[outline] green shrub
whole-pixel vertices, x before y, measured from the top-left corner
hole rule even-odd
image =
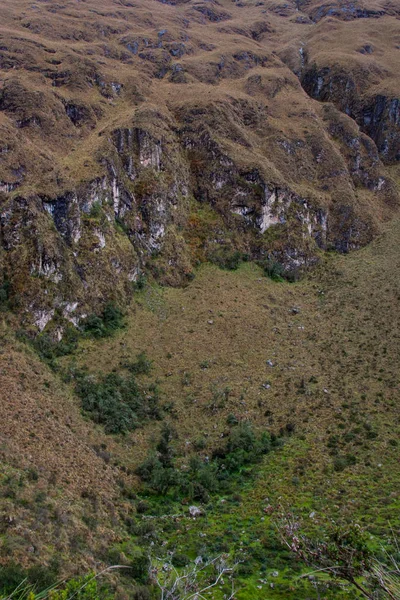
[[[151,600],[152,596],[150,591],[148,587],[144,586],[137,586],[133,589],[132,594],[132,600]]]
[[[236,270],[239,266],[242,261],[246,258],[241,252],[237,251],[225,246],[218,246],[215,247],[207,253],[207,259],[212,263],[223,269],[230,270]]]
[[[226,467],[229,471],[233,472],[241,468],[242,466],[256,462],[260,459],[262,455],[267,454],[271,448],[271,437],[265,432],[258,438],[249,422],[243,422],[233,429],[230,434],[226,448],[226,452],[225,459]]]
[[[164,467],[160,462],[153,470],[151,475],[150,484],[152,489],[158,494],[163,495],[167,493],[170,489],[178,486],[179,482],[179,473],[172,467]]]
[[[124,326],[124,316],[121,310],[111,302],[108,302],[104,308],[100,316],[92,314],[87,317],[82,321],[81,326],[82,330],[89,335],[98,338],[107,337],[113,334],[117,330]]]
[[[188,559],[184,554],[176,553],[175,553],[172,557],[171,561],[174,567],[180,568],[185,567],[188,563]]]
[[[0,593],[5,594],[12,593],[27,577],[26,573],[21,566],[14,563],[0,567]]]
[[[136,281],[134,282],[133,286],[136,291],[139,291],[144,290],[147,284],[147,278],[142,272],[138,277]]]
[[[60,590],[51,591],[51,600],[70,600],[72,597],[75,600],[111,600],[112,596],[103,589],[101,589],[97,581],[94,577],[94,573],[87,576],[73,579],[67,582],[64,588]]]
[[[236,425],[239,423],[238,419],[234,414],[230,413],[227,418],[227,424],[231,426]]]
[[[10,289],[10,282],[6,279],[0,286],[0,312],[4,312],[8,310],[9,309]]]
[[[292,269],[286,269],[282,263],[273,258],[269,258],[258,262],[258,264],[264,269],[264,274],[273,280],[279,282],[281,282],[285,280],[291,282],[295,282],[299,280],[300,276],[300,271],[294,268]]]
[[[137,355],[135,362],[128,362],[123,364],[122,366],[130,371],[133,375],[139,375],[143,374],[147,375],[151,372],[152,366],[152,362],[147,356],[145,352],[142,352]]]
[[[210,494],[229,490],[229,481],[239,474],[242,467],[254,464],[260,460],[262,456],[270,451],[272,447],[278,445],[278,440],[272,438],[267,432],[263,432],[260,436],[256,435],[250,423],[245,422],[238,425],[231,431],[225,446],[215,449],[211,460],[203,461],[199,456],[192,456],[189,461],[189,468],[184,471],[177,470],[174,464],[174,453],[171,446],[172,434],[168,426],[164,426],[160,440],[157,446],[157,453],[152,453],[138,468],[136,472],[147,485],[149,490],[161,495],[171,494],[176,498],[186,498],[203,502],[208,502]]]
[[[157,450],[159,454],[159,459],[163,467],[170,467],[174,456],[174,452],[172,447],[171,442],[176,435],[175,432],[168,423],[164,423],[162,428],[161,435],[160,439],[157,445]]]
[[[56,570],[38,565],[33,566],[27,570],[23,569],[21,565],[14,563],[10,563],[0,567],[0,596],[5,595],[12,594],[20,585],[22,589],[28,586],[33,586],[36,590],[46,589],[55,584],[59,575]]]
[[[82,375],[78,376],[76,391],[81,400],[83,410],[88,413],[91,419],[97,423],[104,425],[105,432],[110,434],[123,433],[134,430],[148,420],[161,418],[161,410],[159,406],[159,395],[157,387],[152,385],[148,390],[140,390],[132,374],[125,378],[117,374],[111,373],[98,379],[92,376]]]
[[[355,456],[350,454],[345,454],[347,455],[337,456],[334,460],[333,465],[335,471],[340,472],[344,470],[349,466],[356,464],[357,461]]]
[[[147,555],[143,554],[137,554],[130,564],[130,568],[126,570],[126,574],[133,578],[137,582],[142,584],[146,584],[149,579],[149,573],[150,561]]]
[[[260,263],[260,266],[263,268],[265,275],[269,277],[275,281],[283,281],[284,277],[285,270],[282,264],[275,260],[270,258]]]
[[[98,219],[101,216],[102,212],[102,208],[101,203],[97,201],[98,202],[94,202],[90,210],[90,218]]]
[[[156,455],[154,454],[150,454],[141,465],[137,466],[136,473],[144,482],[150,482],[152,477],[153,472],[158,468],[161,464]]]
[[[142,514],[146,513],[149,509],[149,505],[148,502],[141,500],[143,501],[139,501],[136,508],[138,514]]]
[[[29,341],[42,359],[49,362],[53,361],[57,358],[71,354],[76,350],[79,338],[79,334],[77,330],[71,326],[65,329],[63,337],[61,341],[54,340],[50,334],[45,332],[41,333],[34,338]]]
[[[71,354],[76,350],[79,338],[79,332],[71,325],[67,325],[64,330],[62,340],[58,341],[53,338],[48,332],[43,332],[33,336],[34,335],[23,330],[17,331],[16,337],[21,341],[32,346],[42,360],[46,362],[52,367],[56,367],[55,359]]]
[[[200,437],[193,441],[193,448],[198,451],[203,450],[206,448],[207,444],[207,442],[205,438],[201,436],[202,437]]]

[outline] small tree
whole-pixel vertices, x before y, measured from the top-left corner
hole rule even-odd
[[[160,600],[201,600],[206,593],[220,584],[225,583],[224,577],[229,579],[230,594],[228,600],[234,600],[234,580],[233,576],[237,563],[230,564],[227,555],[221,555],[211,560],[204,562],[199,558],[179,572],[173,564],[173,554],[167,561],[160,558],[151,558],[150,576],[151,582],[158,587],[161,593]]]

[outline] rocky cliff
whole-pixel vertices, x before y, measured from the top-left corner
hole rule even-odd
[[[66,323],[77,325],[86,314],[98,311],[109,298],[124,306],[138,278],[148,271],[163,284],[181,285],[191,278],[198,263],[209,260],[226,265],[240,258],[277,261],[289,275],[314,264],[325,250],[349,251],[368,243],[397,208],[396,166],[400,156],[398,62],[400,39],[399,11],[393,3],[378,0],[321,2],[297,0],[279,4],[270,0],[160,2],[156,0],[129,2],[113,0],[33,4],[6,0],[0,34],[0,261],[3,284],[22,320],[40,330],[56,320],[60,336]]]

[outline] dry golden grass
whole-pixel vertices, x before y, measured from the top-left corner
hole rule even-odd
[[[308,25],[296,22],[295,2],[289,3],[286,12],[274,2],[245,2],[241,7],[226,0],[210,7],[231,17],[215,23],[196,10],[196,3],[188,2],[172,6],[153,0],[139,1],[132,5],[107,1],[78,3],[71,1],[55,5],[47,3],[33,4],[20,0],[16,3],[6,0],[2,4],[0,83],[6,86],[18,83],[21,87],[21,118],[41,117],[41,125],[15,130],[16,112],[7,113],[1,133],[4,144],[16,137],[18,149],[0,167],[0,178],[10,181],[12,167],[23,164],[26,171],[26,188],[52,194],[58,189],[67,189],[83,180],[90,180],[100,172],[96,154],[104,145],[104,136],[118,125],[132,123],[137,103],[152,103],[172,117],[193,102],[210,109],[219,101],[225,104],[231,98],[249,100],[246,81],[249,76],[260,74],[266,83],[253,97],[265,108],[269,127],[274,136],[302,137],[301,131],[314,121],[321,137],[321,124],[316,103],[306,97],[296,78],[278,57],[283,55],[289,64],[300,62],[299,48],[305,47],[310,61],[350,70],[368,94],[395,93],[398,88],[398,21],[393,16],[347,21],[332,18]],[[291,172],[285,166],[286,157],[275,159],[276,145],[260,147],[261,139],[268,145],[270,135],[262,127],[255,131],[246,126],[244,133],[249,140],[255,135],[256,162],[267,166],[270,159],[285,179]],[[91,119],[76,128],[63,111],[61,100],[81,104],[91,112]],[[184,68],[188,84],[178,84],[169,82],[172,65],[178,63]],[[241,62],[231,57],[244,53],[266,60],[262,67],[253,65],[253,58]],[[185,46],[185,55],[173,58],[167,51],[171,44]],[[170,72],[162,79],[155,77],[157,69],[165,63]],[[304,7],[304,18],[317,6],[317,2],[308,2]],[[359,54],[364,44],[373,44],[374,54]],[[382,7],[383,3],[359,2],[361,7]],[[113,92],[109,86],[114,82],[122,85],[120,94]],[[134,54],[126,48],[137,41],[139,54]],[[28,105],[31,91],[38,98],[38,104]],[[274,89],[284,90],[275,99]],[[160,39],[164,48],[158,48]]]
[[[94,372],[120,368],[120,362],[131,360],[143,349],[154,362],[154,375],[159,380],[165,399],[173,402],[178,415],[176,422],[183,448],[186,441],[204,433],[214,445],[226,428],[226,418],[229,413],[254,421],[261,427],[270,427],[277,432],[289,422],[294,422],[300,432],[315,439],[315,446],[324,462],[327,457],[323,450],[328,431],[347,414],[342,405],[355,403],[363,419],[383,429],[379,444],[382,451],[387,442],[386,435],[397,436],[397,427],[391,430],[398,408],[395,402],[398,392],[398,331],[399,263],[396,249],[399,236],[399,227],[397,222],[388,232],[369,247],[348,257],[333,257],[307,281],[295,284],[276,283],[267,278],[253,265],[243,265],[237,272],[227,272],[208,266],[201,269],[194,282],[184,289],[149,288],[139,296],[127,330],[114,339],[101,344],[88,342],[82,345],[78,362]],[[154,425],[144,433],[134,434],[139,458],[132,456],[133,463],[141,458],[141,441],[154,435]],[[230,389],[228,400],[220,407],[214,406],[215,396],[226,388]],[[262,386],[267,382],[272,386],[267,390]],[[266,360],[272,360],[274,367],[268,366]]]

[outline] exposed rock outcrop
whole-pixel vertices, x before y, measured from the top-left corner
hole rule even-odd
[[[366,133],[375,141],[383,161],[389,164],[400,161],[400,101],[398,97],[391,97],[380,94],[373,96],[365,95],[361,85],[347,72],[328,67],[319,68],[315,65],[305,71],[302,77],[302,83],[305,90],[311,97],[324,102],[333,102],[337,108],[354,119],[365,133]]]
[[[327,248],[347,252],[368,243],[397,205],[397,190],[387,167],[399,159],[399,96],[383,86],[386,69],[377,61],[384,51],[380,37],[358,36],[350,50],[329,38],[332,29],[342,32],[355,18],[361,25],[373,16],[379,30],[399,26],[391,7],[341,1],[325,4],[313,0],[289,4],[183,0],[124,3],[101,15],[94,0],[88,0],[83,9],[88,19],[79,21],[57,6],[50,14],[44,5],[35,11],[26,3],[26,17],[21,23],[12,7],[8,9],[0,53],[0,252],[1,281],[8,280],[12,304],[24,320],[42,331],[52,321],[78,323],[83,315],[99,311],[108,298],[125,306],[141,273],[150,272],[163,284],[182,285],[191,277],[196,266],[207,259],[223,265],[237,264],[237,257],[277,260],[285,272],[300,271],[315,263]],[[348,52],[359,69],[329,62],[320,41],[328,38],[335,53]],[[18,44],[10,32],[19,27]]]

